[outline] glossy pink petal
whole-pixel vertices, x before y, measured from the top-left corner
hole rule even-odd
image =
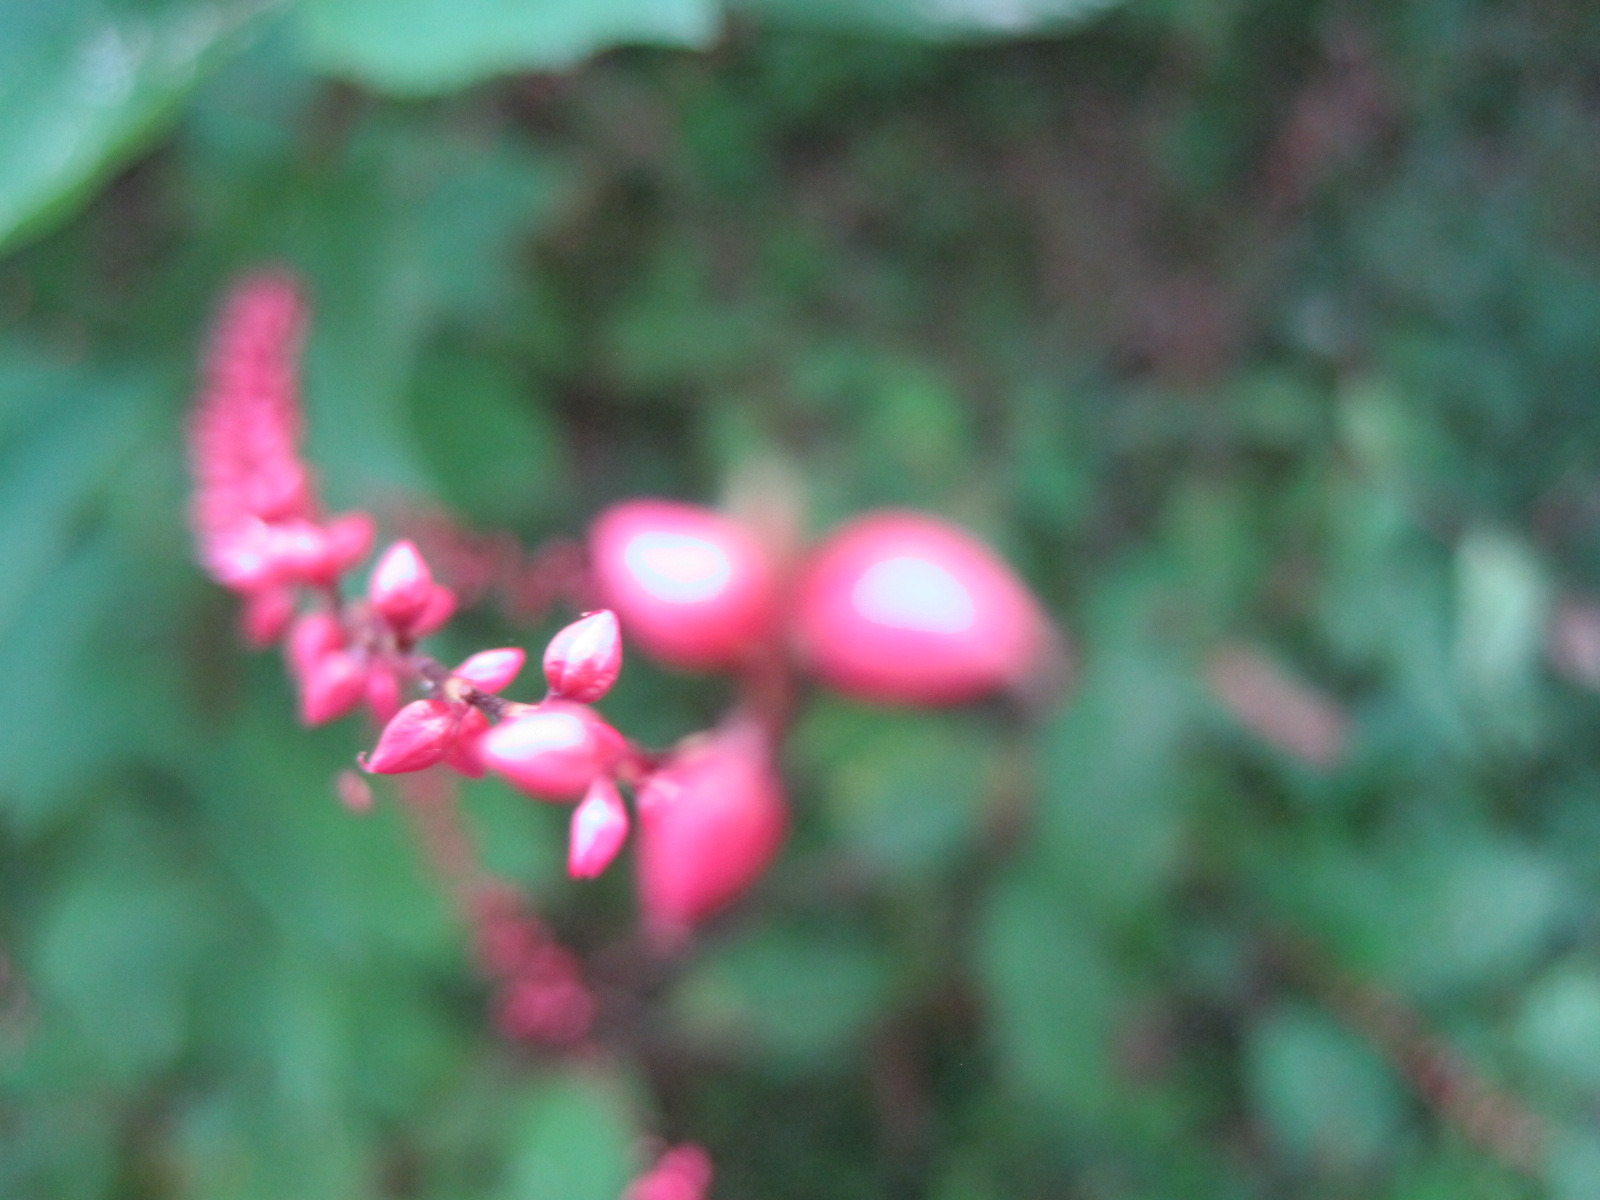
[[[628,813],[615,784],[602,775],[593,781],[583,799],[573,811],[570,830],[568,870],[573,879],[588,879],[598,877],[616,856],[625,841],[629,827]]]
[[[422,699],[405,705],[385,727],[374,750],[360,764],[370,773],[391,774],[414,772],[436,764],[444,759],[454,741],[464,711],[461,705],[434,699]]]
[[[596,776],[611,770],[624,748],[620,735],[585,706],[557,700],[543,703],[524,714],[496,725],[480,742],[483,764],[529,796],[549,801],[572,801],[583,796]]]
[[[461,663],[453,673],[483,692],[497,693],[515,679],[526,661],[526,652],[519,648],[509,647],[478,652]]]
[[[622,644],[616,615],[609,610],[603,609],[588,615],[562,629],[548,644],[543,663],[547,681],[554,695],[579,702],[591,703],[603,697],[615,682],[620,672],[622,661]]]

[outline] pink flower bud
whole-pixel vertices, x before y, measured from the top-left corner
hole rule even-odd
[[[462,774],[475,779],[482,778],[486,770],[482,755],[482,740],[490,728],[487,717],[475,707],[467,710],[463,717],[456,737],[445,760],[450,767]]]
[[[539,799],[555,801],[576,800],[585,793],[596,776],[612,769],[624,748],[620,735],[585,706],[559,700],[546,702],[494,727],[481,740],[482,762],[524,793]]]
[[[709,1155],[698,1145],[687,1143],[666,1150],[651,1168],[632,1182],[623,1193],[621,1200],[703,1200],[713,1176],[712,1164]]]
[[[315,611],[299,617],[293,624],[289,632],[286,653],[291,671],[296,678],[303,679],[323,657],[344,646],[345,636],[341,623],[335,615],[324,611]]]
[[[335,792],[341,804],[349,811],[362,816],[372,810],[373,804],[372,786],[354,770],[347,769],[339,772],[335,781]]]
[[[513,647],[478,652],[461,663],[452,673],[483,692],[496,693],[513,681],[525,663],[526,653],[522,649]]]
[[[666,764],[650,776],[638,793],[638,884],[646,924],[664,945],[680,940],[692,926],[735,899],[761,875],[780,847],[787,822],[786,806],[766,735],[753,723],[741,719],[681,744]]]
[[[300,719],[304,725],[313,726],[325,723],[347,714],[361,701],[366,686],[366,663],[349,652],[337,650],[323,655],[300,677]]]
[[[836,530],[814,554],[803,577],[793,615],[795,638],[801,659],[823,682],[853,697],[876,702],[933,705],[963,702],[1007,686],[1022,684],[1051,661],[1051,633],[1038,604],[1005,564],[971,535],[934,517],[907,511],[889,511],[863,516]]]
[[[762,545],[734,520],[708,509],[662,500],[639,500],[616,505],[600,515],[591,529],[590,548],[594,575],[604,603],[615,611],[625,629],[646,653],[671,666],[687,669],[722,669],[734,665],[772,638],[777,615],[775,572]]]
[[[562,629],[549,643],[544,656],[545,677],[553,693],[564,698],[591,704],[605,695],[617,679],[621,669],[622,645],[616,617],[611,611],[603,609],[588,615]]]
[[[459,705],[433,699],[422,699],[405,705],[384,728],[373,751],[361,764],[369,773],[394,774],[418,771],[442,761],[450,748],[460,724],[463,710]]]
[[[370,665],[366,686],[365,700],[369,711],[376,722],[386,725],[401,709],[402,687],[400,677],[392,667],[382,662],[374,662]]]
[[[569,853],[569,876],[575,879],[589,879],[598,877],[616,856],[626,838],[629,826],[628,812],[615,785],[607,777],[601,776],[594,779],[584,797],[574,810],[570,830]]]
[[[267,586],[246,594],[240,617],[241,631],[247,643],[254,648],[262,649],[278,641],[284,634],[295,616],[296,596],[293,588],[282,586]]]
[[[362,561],[370,551],[375,537],[375,525],[372,517],[364,512],[357,511],[341,515],[329,521],[324,528],[328,544],[329,556],[335,575],[351,569]]]
[[[322,583],[330,582],[335,576],[329,538],[323,529],[309,520],[293,519],[271,527],[270,556],[279,577],[303,582]]]
[[[444,626],[455,613],[457,606],[456,593],[446,586],[435,583],[430,590],[427,603],[421,614],[412,624],[410,631],[412,636],[419,638],[428,636]]]
[[[406,539],[391,545],[380,558],[369,581],[369,596],[377,612],[397,630],[408,631],[426,611],[432,598],[433,584],[431,573],[414,544]]]

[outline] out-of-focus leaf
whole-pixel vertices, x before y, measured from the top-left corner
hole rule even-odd
[[[1113,6],[1118,0],[874,0],[869,4],[850,0],[731,0],[730,7],[751,11],[780,21],[894,35],[939,38],[1019,36],[1067,26],[1087,19]]]
[[[837,1066],[880,1011],[889,994],[886,966],[881,952],[861,938],[835,930],[817,932],[778,929],[749,936],[712,954],[684,984],[677,1006],[689,1031],[725,1044],[749,1040],[787,1069]]]
[[[1254,1024],[1247,1053],[1248,1078],[1254,1112],[1284,1150],[1293,1157],[1328,1168],[1351,1170],[1369,1165],[1390,1147],[1403,1116],[1402,1096],[1397,1081],[1371,1048],[1323,1015],[1310,1010],[1284,1006]]]
[[[6,0],[0,7],[0,250],[5,250],[59,217],[151,138],[203,76],[242,44],[247,27],[270,1],[175,0],[138,4],[125,0]]]
[[[446,92],[496,75],[522,70],[564,68],[614,44],[639,43],[705,45],[715,33],[719,13],[711,0],[593,0],[579,5],[553,0],[304,0],[302,8],[308,52],[320,69],[356,78],[377,88],[398,93]]]
[[[1545,1076],[1566,1082],[1589,1094],[1600,1095],[1600,972],[1589,966],[1572,966],[1543,977],[1528,991],[1517,1020],[1516,1031],[1519,1046]]]
[[[551,1079],[527,1101],[515,1118],[514,1153],[505,1185],[497,1194],[503,1200],[615,1200],[634,1170],[634,1146],[639,1134],[631,1110],[632,1098],[620,1080],[597,1071],[569,1071]]]

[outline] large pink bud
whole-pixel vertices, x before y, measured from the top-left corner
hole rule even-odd
[[[762,874],[781,844],[788,819],[782,786],[773,766],[770,741],[753,721],[736,721],[681,744],[666,764],[650,776],[638,793],[638,875],[641,903],[647,926],[666,944],[680,939],[694,925],[738,897]]]
[[[777,608],[774,569],[761,544],[741,525],[728,517],[706,508],[662,500],[639,500],[613,506],[598,517],[591,529],[590,546],[593,568],[602,603],[616,612],[625,631],[644,652],[668,665],[689,670],[714,670],[733,666],[773,636]]]
[[[824,682],[846,694],[869,701],[921,705],[957,704],[1027,680],[1049,666],[1053,638],[1040,607],[1003,561],[965,531],[930,516],[908,511],[884,511],[859,517],[836,530],[815,552],[802,579],[794,612],[795,639],[801,660]]]
[[[496,725],[478,741],[478,759],[518,789],[535,798],[553,801],[573,801],[583,796],[597,776],[610,772],[626,748],[620,735],[586,706],[559,700],[546,701]]]

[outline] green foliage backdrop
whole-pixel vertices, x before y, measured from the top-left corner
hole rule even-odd
[[[0,1195],[26,1200],[614,1199],[651,1133],[708,1146],[721,1198],[1590,1200],[1600,1181],[1600,587],[1600,9],[1574,3],[1090,0],[0,0],[0,1109]],[[229,601],[189,564],[180,427],[210,306],[236,272],[271,259],[305,273],[316,305],[306,366],[312,449],[335,505],[443,505],[477,528],[572,535],[608,500],[649,492],[709,502],[778,469],[804,481],[812,529],[876,504],[925,506],[981,530],[1042,595],[1079,651],[1071,702],[1030,725],[997,710],[886,714],[818,696],[785,751],[798,828],[772,876],[679,965],[636,981],[605,1057],[576,1061],[510,1048],[490,1031],[456,924],[391,803],[360,820],[337,806],[329,782],[366,736],[349,725],[303,733],[278,666],[235,645]],[[466,801],[480,849],[584,951],[610,946],[633,921],[625,869],[583,888],[561,878],[561,814],[485,782]],[[656,745],[705,725],[725,698],[717,681],[673,677],[632,659],[608,711]],[[481,613],[449,650],[537,639]]]

